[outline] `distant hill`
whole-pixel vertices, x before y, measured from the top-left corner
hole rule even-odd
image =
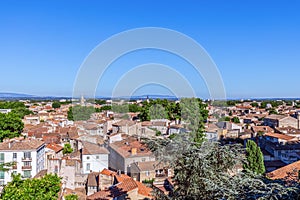
[[[33,95],[18,93],[1,93],[0,91],[0,98],[21,98],[36,97]]]

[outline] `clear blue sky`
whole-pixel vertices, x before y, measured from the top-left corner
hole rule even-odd
[[[162,27],[172,29],[183,33],[191,37],[204,47],[216,64],[222,76],[228,97],[300,97],[300,2],[295,0],[287,1],[260,1],[216,1],[212,0],[178,1],[173,0],[167,1],[156,0],[142,1],[94,1],[90,0],[86,1],[64,0],[23,1],[1,0],[0,5],[0,65],[1,69],[0,92],[15,92],[39,95],[71,95],[77,72],[85,57],[101,42],[111,36],[125,30],[142,27]],[[173,66],[178,70],[180,65],[185,65],[182,60],[163,52],[155,51],[141,51],[123,58],[114,63],[103,79],[99,84],[97,95],[109,95],[115,83],[126,71],[140,64],[151,62],[156,62]],[[165,93],[167,89],[155,86],[147,86],[138,90],[135,94],[150,93]],[[207,97],[207,92],[200,80],[196,87],[202,87],[196,93],[200,96]],[[194,71],[185,71],[187,79],[194,80]]]

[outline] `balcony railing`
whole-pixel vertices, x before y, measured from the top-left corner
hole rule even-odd
[[[30,157],[24,157],[23,156],[22,161],[32,161],[32,158]]]
[[[22,166],[22,170],[31,170],[32,168],[32,166]]]
[[[31,178],[32,176],[31,175],[27,176],[22,175],[23,180],[24,179]]]

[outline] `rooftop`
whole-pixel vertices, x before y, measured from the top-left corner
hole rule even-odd
[[[289,141],[290,140],[296,139],[295,138],[295,137],[282,134],[276,133],[267,133],[263,136],[266,136],[280,139]]]
[[[128,137],[128,138],[121,141],[119,141],[109,144],[111,148],[117,152],[122,156],[125,158],[125,157],[138,156],[148,156],[152,155],[152,153],[147,147],[145,144],[143,144],[135,138],[131,137]],[[133,154],[132,151],[133,149],[137,151]]]
[[[291,175],[294,173],[296,173],[296,180],[298,179],[298,170],[300,170],[300,161],[296,161],[296,162],[290,164],[273,171],[267,174],[268,177],[274,180],[275,179],[279,179],[290,178],[294,179],[295,177],[291,177]]]
[[[41,141],[36,139],[29,138],[23,139],[25,138],[14,138],[12,139],[3,141],[5,142],[0,143],[0,150],[9,151],[27,150],[35,150],[44,145],[44,142]]]
[[[101,147],[100,145],[88,142],[82,142],[83,146],[82,153],[83,155],[87,155],[104,154],[109,154],[109,152],[105,147]]]

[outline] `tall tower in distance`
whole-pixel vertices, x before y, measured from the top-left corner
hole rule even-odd
[[[85,100],[83,95],[81,95],[80,105],[83,106],[85,106]]]

